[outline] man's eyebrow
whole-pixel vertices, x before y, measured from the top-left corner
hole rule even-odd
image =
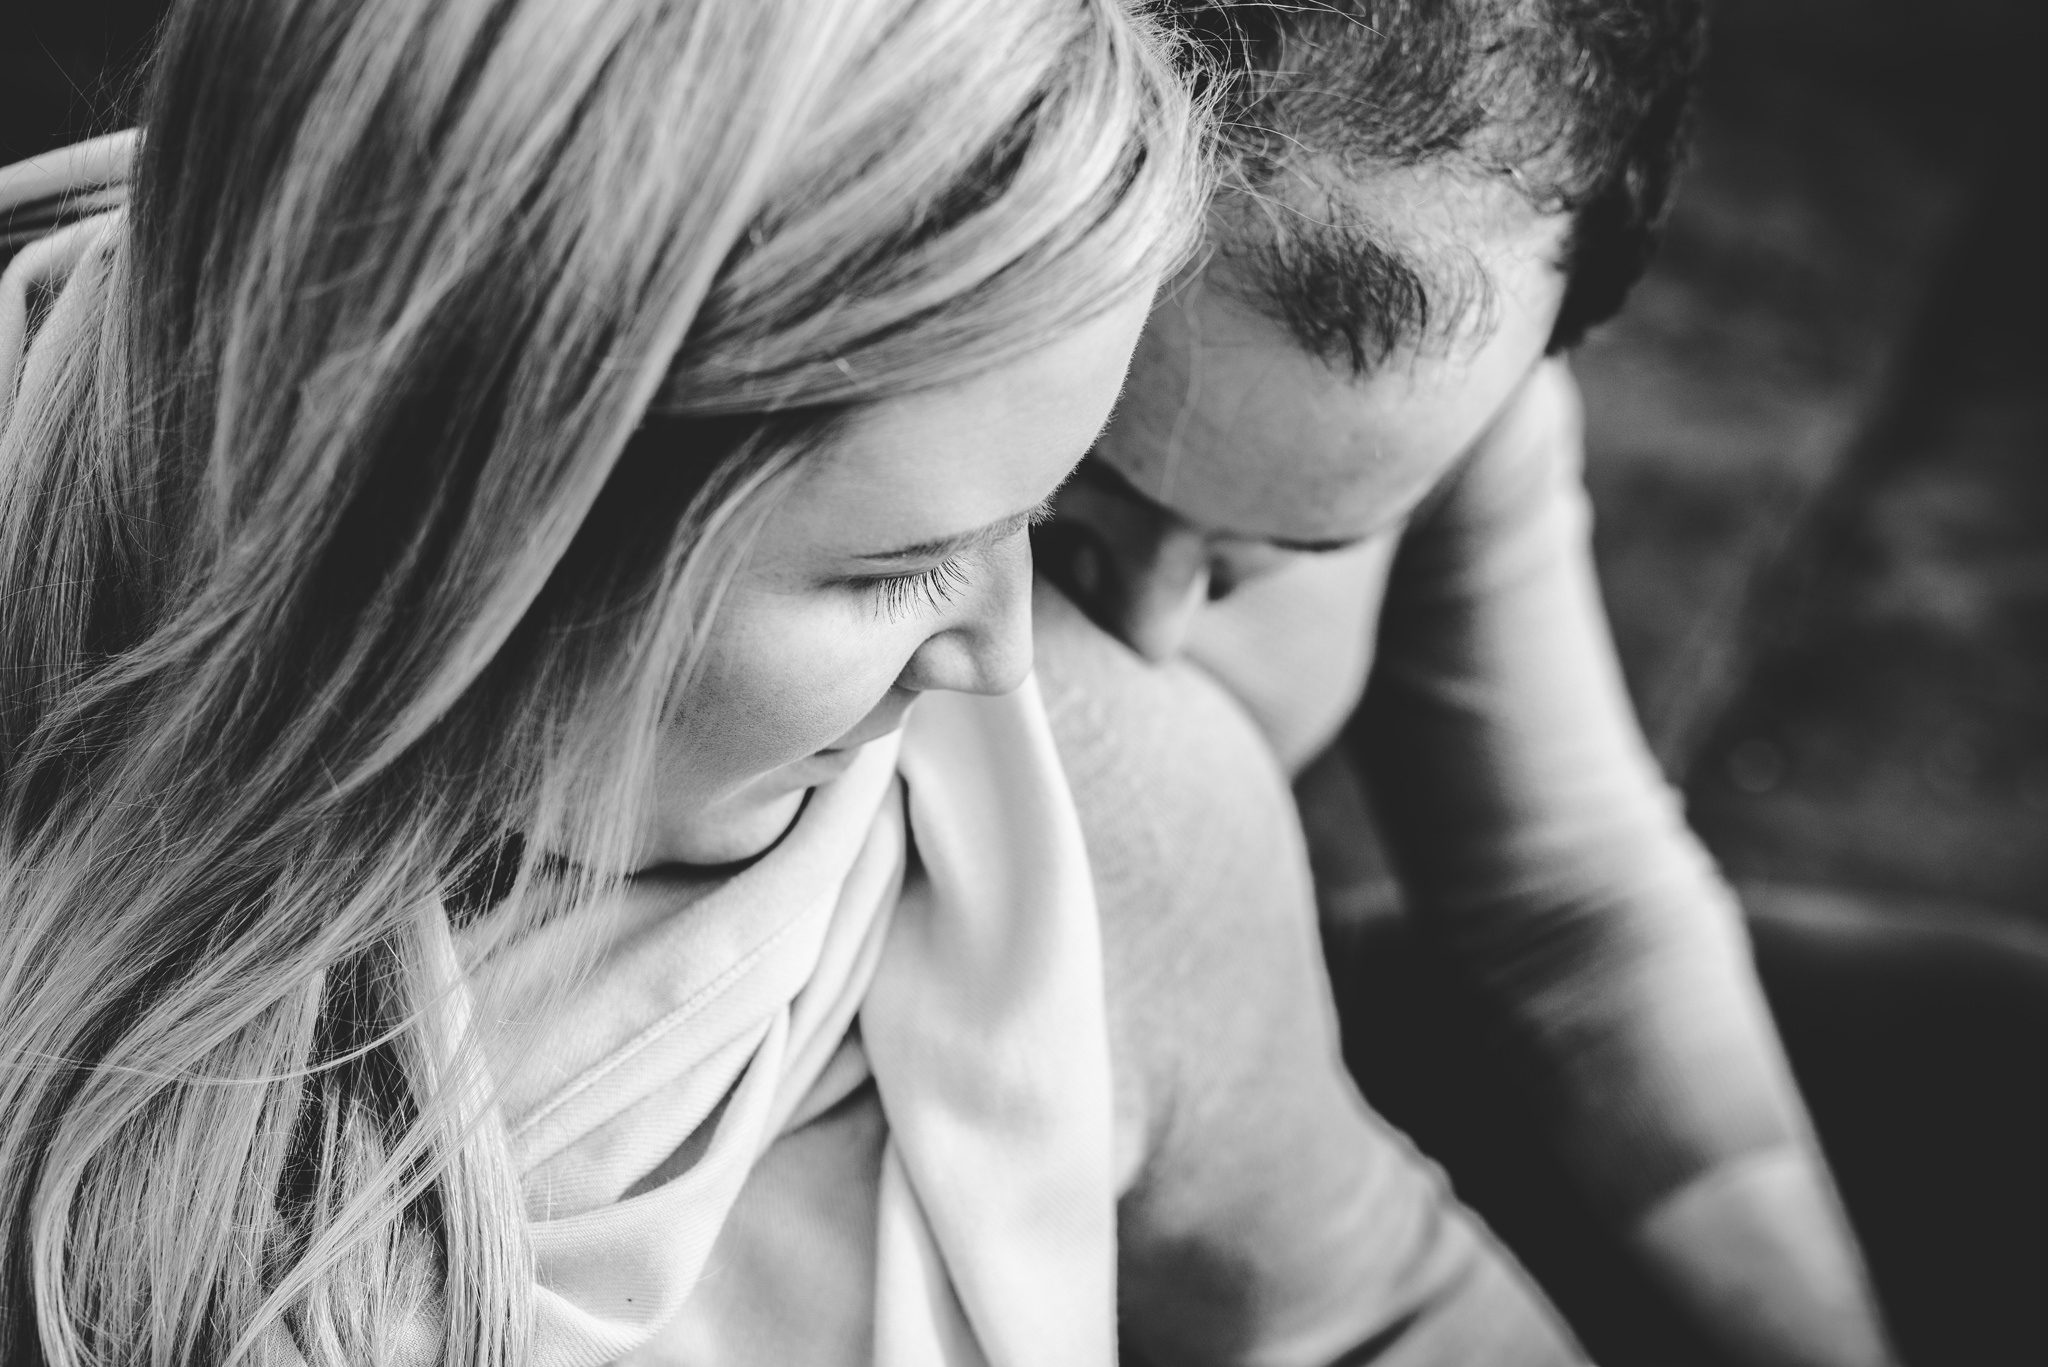
[[[855,559],[881,564],[893,564],[945,559],[966,554],[1009,539],[1050,515],[1052,496],[1037,505],[969,531],[882,551],[856,553]]]
[[[1186,521],[1179,513],[1136,486],[1121,471],[1091,453],[1081,464],[1075,475],[1076,480],[1090,483],[1177,520]],[[1331,553],[1352,548],[1366,538],[1348,537],[1301,540],[1269,536],[1246,539],[1258,540],[1287,551],[1315,554]]]

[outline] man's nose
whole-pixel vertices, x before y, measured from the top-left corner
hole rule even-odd
[[[1183,649],[1198,612],[1209,598],[1209,557],[1206,539],[1196,530],[1168,517],[1126,520],[1114,528],[1103,528],[1084,521],[1057,521],[1041,531],[1037,545],[1047,575],[1068,592],[1093,620],[1149,661],[1159,662],[1172,658]]]

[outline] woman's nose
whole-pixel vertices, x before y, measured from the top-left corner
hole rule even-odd
[[[958,621],[924,641],[899,677],[899,685],[917,691],[955,691],[991,695],[1007,693],[1022,685],[1034,662],[1031,611],[1031,563],[1027,544],[1022,538],[991,553],[986,571]]]

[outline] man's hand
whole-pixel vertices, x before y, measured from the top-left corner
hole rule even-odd
[[[1887,1342],[1863,1266],[1818,1156],[1804,1147],[1787,1145],[1747,1156],[1703,1174],[1654,1205],[1634,1230],[1634,1243],[1711,1340],[1739,1367],[1895,1367],[1898,1360]]]

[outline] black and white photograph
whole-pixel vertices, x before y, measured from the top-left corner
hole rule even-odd
[[[2048,10],[2008,0],[348,0],[12,0],[0,13],[0,1367],[2043,1367],[2048,1354],[2048,269],[2037,209]]]

